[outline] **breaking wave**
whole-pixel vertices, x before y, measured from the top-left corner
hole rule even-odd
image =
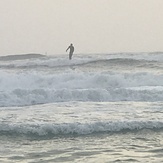
[[[163,97],[163,75],[161,74],[156,75],[148,73],[137,73],[133,74],[127,73],[123,74],[109,73],[72,73],[50,74],[26,73],[14,74],[3,72],[1,72],[0,87],[0,106],[18,106],[38,104],[51,103],[56,102],[79,101],[153,101],[162,101]]]
[[[78,123],[80,122],[72,123],[66,123],[58,124],[54,123],[38,124],[6,124],[4,123],[0,124],[0,135],[13,136],[11,135],[23,136],[21,135],[28,136],[51,137],[64,135],[62,136],[68,135],[79,135],[77,136],[83,135],[94,134],[94,133],[98,134],[103,133],[107,133],[128,132],[132,132],[139,131],[144,129],[157,130],[162,130],[163,128],[163,122],[161,121],[115,121],[117,122],[111,121],[107,121],[109,122],[105,122],[85,123]]]
[[[134,54],[120,54],[93,55],[88,55],[83,58],[82,54],[70,61],[65,56],[55,57],[51,57],[38,54],[18,55],[1,57],[0,64],[0,107],[11,106],[19,106],[50,103],[58,102],[77,101],[141,101],[163,101],[163,63],[162,65],[163,57],[162,53],[155,53],[148,54],[144,53]]]

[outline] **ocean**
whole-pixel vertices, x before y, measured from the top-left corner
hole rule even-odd
[[[163,52],[155,52],[147,53],[125,53],[103,54],[74,54],[73,58],[70,62],[67,55],[55,55],[51,56],[36,54],[16,55],[0,57],[0,155],[0,162],[5,163],[75,163],[79,162],[84,163],[121,163],[119,162],[158,163],[163,162],[163,58]]]

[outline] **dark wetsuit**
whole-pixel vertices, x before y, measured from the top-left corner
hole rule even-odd
[[[69,48],[70,49],[69,54],[69,58],[71,61],[74,50],[74,47],[75,46],[71,45],[67,48],[66,52]]]

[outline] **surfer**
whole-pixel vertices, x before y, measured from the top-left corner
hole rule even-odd
[[[69,54],[69,60],[73,59],[72,58],[73,52],[74,52],[74,48],[73,44],[69,44],[71,45],[67,48],[66,53],[68,50],[69,49],[70,49]]]

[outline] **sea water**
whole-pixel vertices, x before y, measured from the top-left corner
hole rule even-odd
[[[127,53],[105,54],[76,54],[71,62],[65,55],[57,55],[49,56],[33,54],[0,57],[0,145],[0,162],[9,163],[13,163],[17,162],[24,163],[44,163],[63,162],[68,163],[72,162],[103,163],[130,162],[144,162],[156,163],[163,162],[163,58],[163,53],[159,52],[153,53]]]

